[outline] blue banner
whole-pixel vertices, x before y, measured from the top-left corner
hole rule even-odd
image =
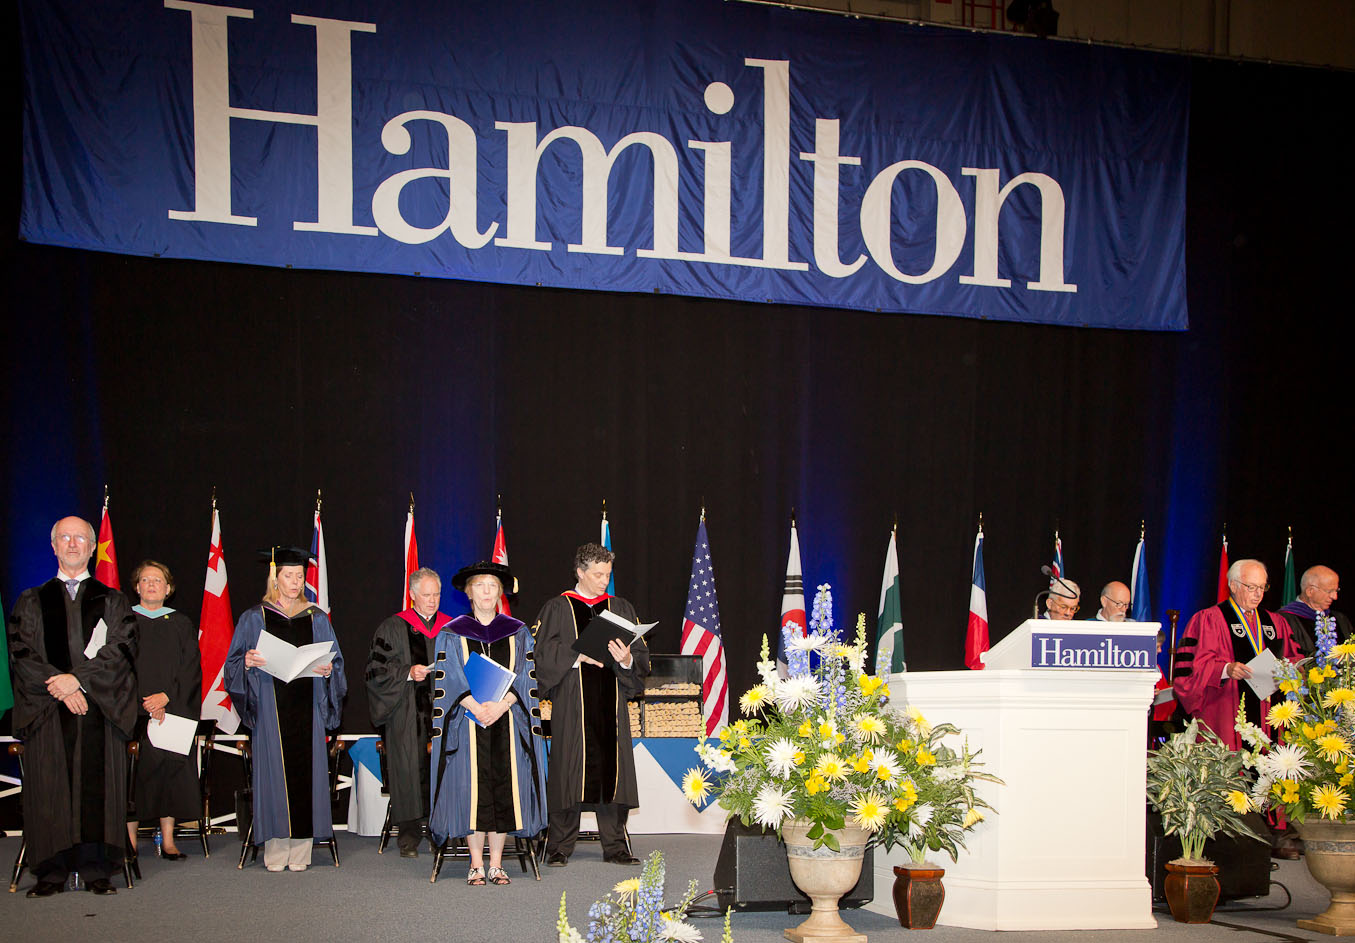
[[[1183,330],[1187,327],[1184,256],[1185,178],[1189,77],[1184,58],[1031,39],[912,27],[712,0],[435,4],[406,0],[244,0],[233,7],[187,0],[20,0],[25,88],[22,239],[120,253],[542,285],[1107,327]]]

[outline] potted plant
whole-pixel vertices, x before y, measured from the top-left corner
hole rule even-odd
[[[852,934],[837,912],[837,899],[857,882],[867,843],[903,844],[918,861],[929,850],[954,851],[962,832],[978,823],[987,805],[974,794],[973,781],[996,779],[977,770],[974,752],[953,750],[939,741],[956,730],[948,725],[930,726],[917,711],[905,711],[889,704],[889,689],[882,679],[865,673],[866,645],[864,614],[858,618],[855,644],[840,644],[831,635],[831,589],[823,584],[816,596],[809,634],[786,633],[788,677],[780,678],[764,636],[758,669],[762,680],[739,699],[743,718],[721,731],[719,746],[697,745],[704,768],[688,770],[683,786],[689,800],[699,804],[713,793],[721,806],[745,823],[775,829],[786,843],[792,878],[814,901],[814,914],[788,937]]]
[[[1338,934],[1355,933],[1355,818],[1350,805],[1355,776],[1355,641],[1337,644],[1334,619],[1319,616],[1315,628],[1317,645],[1315,659],[1276,665],[1275,678],[1285,699],[1269,708],[1266,720],[1274,738],[1239,714],[1235,729],[1251,749],[1242,756],[1256,777],[1249,797],[1255,809],[1282,808],[1287,820],[1294,822],[1305,845],[1305,861],[1314,878],[1332,893],[1332,903],[1322,915],[1296,922],[1300,928]]]
[[[1172,736],[1157,750],[1149,751],[1147,763],[1147,793],[1150,804],[1161,815],[1164,833],[1180,837],[1183,856],[1167,863],[1166,893],[1173,918],[1181,923],[1209,923],[1218,897],[1217,865],[1202,856],[1204,844],[1215,835],[1246,836],[1265,842],[1241,817],[1253,807],[1243,776],[1244,755],[1231,749],[1212,731],[1193,719],[1183,731]]]
[[[662,853],[654,850],[646,860],[640,877],[622,880],[615,885],[610,896],[594,903],[589,909],[586,934],[571,926],[567,914],[565,893],[561,895],[556,925],[558,943],[691,943],[699,943],[703,935],[686,919],[688,909],[698,896],[696,881],[689,882],[685,897],[677,906],[664,909],[665,866]],[[732,943],[730,912],[726,911],[721,943]]]

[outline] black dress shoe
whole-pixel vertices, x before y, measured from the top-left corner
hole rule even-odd
[[[639,865],[642,861],[637,857],[627,852],[623,852],[612,856],[604,856],[604,862],[626,866],[632,866]]]
[[[175,861],[179,861],[186,860],[188,857],[186,853],[178,852],[172,852],[162,851],[161,856],[164,860]]]
[[[39,880],[34,887],[28,890],[25,897],[34,898],[49,897],[64,890],[64,882],[55,882]]]
[[[405,848],[401,847],[399,851],[400,858],[419,858],[419,852],[417,847]]]
[[[546,862],[548,867],[565,867],[568,863],[568,856],[557,852],[549,854]]]
[[[100,878],[89,882],[88,889],[93,893],[97,895],[109,895],[116,894],[117,891],[108,878]]]

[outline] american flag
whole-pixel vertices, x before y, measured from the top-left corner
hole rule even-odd
[[[704,514],[700,522],[693,555],[690,583],[681,634],[681,650],[684,655],[701,654],[703,663],[702,697],[707,737],[728,724],[728,684],[720,630],[718,602]]]
[[[1052,576],[1051,581],[1051,587],[1055,580],[1066,575],[1061,540],[1058,530],[1056,528],[1054,536],[1054,555],[1051,567]]]

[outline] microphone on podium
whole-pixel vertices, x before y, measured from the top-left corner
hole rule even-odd
[[[1041,573],[1051,580],[1050,587],[1036,595],[1033,605],[1033,613],[1032,618],[1039,619],[1039,604],[1041,599],[1052,594],[1069,599],[1077,599],[1079,594],[1073,591],[1061,577],[1055,576],[1049,565],[1042,565]],[[1054,583],[1058,583],[1064,591],[1060,592],[1054,589]]]

